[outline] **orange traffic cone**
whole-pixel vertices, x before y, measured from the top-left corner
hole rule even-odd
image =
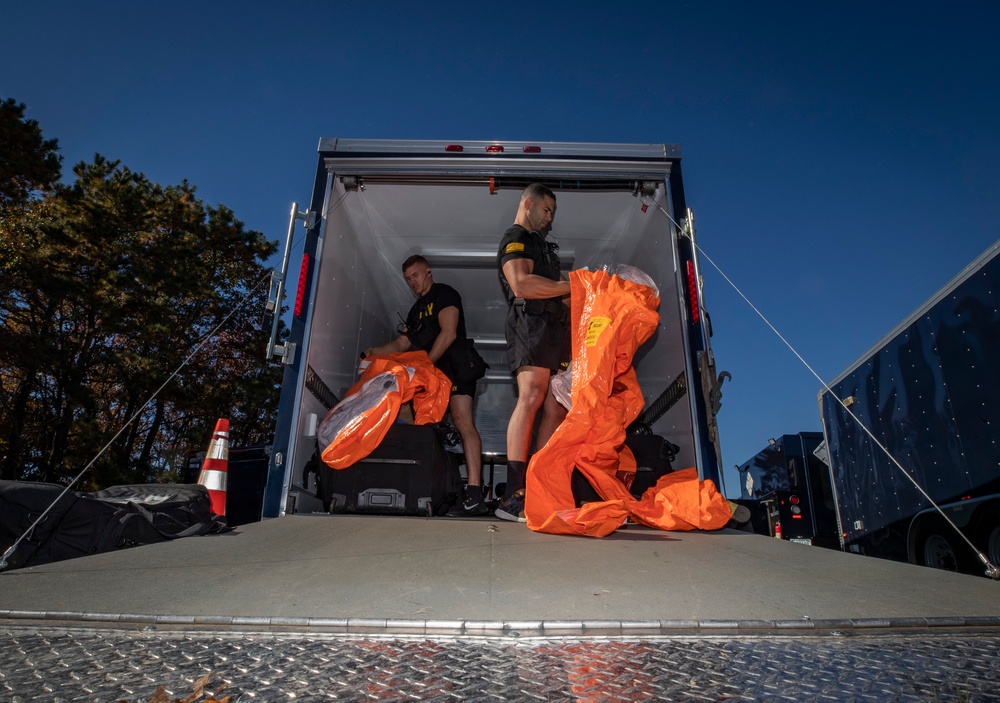
[[[217,422],[208,450],[202,465],[198,483],[205,486],[209,492],[212,513],[216,515],[225,516],[226,512],[227,478],[229,442],[229,423],[227,419],[219,418]]]

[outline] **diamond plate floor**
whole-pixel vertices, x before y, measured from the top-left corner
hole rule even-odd
[[[250,701],[619,701],[954,701],[960,703],[1000,702],[1000,636],[996,631],[937,634],[763,637],[689,637],[589,639],[445,638],[423,639],[265,634],[185,633],[13,627],[0,630],[0,700],[22,703],[33,701],[148,701],[162,684],[171,700],[191,696],[195,681],[209,673],[208,692],[224,687],[218,696],[231,696],[231,703]]]

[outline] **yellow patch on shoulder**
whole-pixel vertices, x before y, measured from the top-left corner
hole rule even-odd
[[[507,254],[524,251],[525,247],[524,243],[518,242],[511,242],[505,247],[504,253]]]

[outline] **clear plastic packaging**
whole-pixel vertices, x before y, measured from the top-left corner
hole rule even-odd
[[[320,447],[328,447],[343,433],[353,431],[358,423],[375,408],[380,404],[388,393],[399,392],[398,382],[394,373],[384,371],[364,383],[358,392],[345,398],[328,412],[317,428],[317,437]]]
[[[600,265],[596,270],[606,271],[610,274],[615,275],[621,278],[653,289],[656,297],[659,297],[659,290],[653,279],[643,271],[637,267],[629,265],[617,263],[609,263]]]
[[[572,403],[571,393],[572,389],[572,362],[570,362],[566,369],[558,372],[550,381],[551,390],[556,400],[567,410],[571,409]]]

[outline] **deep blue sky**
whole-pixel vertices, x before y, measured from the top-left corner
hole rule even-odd
[[[281,240],[290,203],[309,199],[319,137],[340,137],[680,143],[687,197],[696,217],[700,245],[826,380],[838,374],[1000,236],[1000,2],[873,2],[453,3],[462,9],[425,9],[435,3],[38,2],[5,4],[0,23],[0,98],[13,97],[60,143],[66,168],[99,152],[168,185],[188,178],[207,202],[228,204],[247,225]],[[725,466],[743,462],[778,434],[820,429],[816,400],[820,385],[703,259],[717,364],[735,377],[725,387],[720,419]],[[738,493],[734,472],[727,475],[729,495]]]

